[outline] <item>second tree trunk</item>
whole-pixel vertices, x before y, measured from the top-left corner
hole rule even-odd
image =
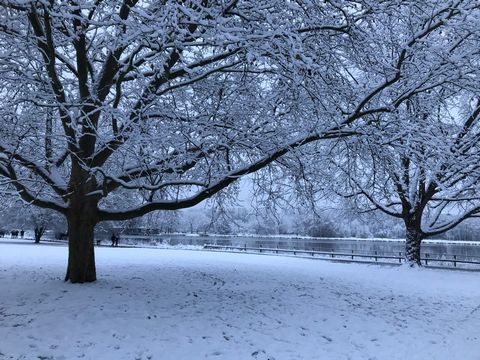
[[[421,243],[423,239],[423,236],[420,230],[416,228],[408,228],[407,226],[406,232],[405,255],[406,261],[412,266],[421,265],[421,257],[420,253],[421,247]]]

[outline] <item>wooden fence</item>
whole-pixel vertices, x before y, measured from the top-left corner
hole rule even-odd
[[[242,246],[219,245],[213,244],[205,244],[203,249],[221,251],[237,251],[255,253],[286,254],[305,256],[328,258],[336,260],[347,261],[353,261],[362,262],[360,261],[381,262],[396,263],[400,264],[406,260],[403,251],[396,254],[381,254],[376,251],[369,253],[359,253],[352,250],[349,252],[335,252],[332,248],[332,251],[322,251],[299,249],[291,249],[264,247],[251,247],[246,245]],[[455,267],[459,264],[467,264],[480,265],[480,257],[473,260],[465,259],[465,256],[453,255],[444,255],[440,257],[434,257],[428,253],[422,253],[421,260],[425,266],[451,264]]]

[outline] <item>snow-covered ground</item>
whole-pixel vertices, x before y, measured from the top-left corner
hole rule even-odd
[[[62,281],[66,263],[67,247],[59,245],[14,244],[0,239],[0,359],[241,359],[429,359],[480,359],[480,273],[356,264],[343,264],[297,258],[181,250],[101,247],[97,249],[98,282],[92,284],[72,285]]]

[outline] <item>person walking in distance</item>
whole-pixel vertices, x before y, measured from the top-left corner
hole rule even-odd
[[[112,247],[117,247],[118,245],[119,240],[119,236],[118,236],[114,233],[112,233],[111,240],[112,243],[111,244]]]

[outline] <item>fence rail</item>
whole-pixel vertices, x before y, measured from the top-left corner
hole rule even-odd
[[[352,250],[349,252],[321,251],[300,249],[292,249],[265,247],[252,247],[246,245],[242,246],[220,245],[212,244],[204,244],[204,249],[214,250],[235,251],[266,253],[302,255],[321,256],[328,258],[340,260],[361,261],[360,259],[371,259],[377,262],[382,259],[389,260],[395,260],[395,263],[401,263],[406,260],[402,251],[397,254],[381,254],[376,251],[372,253],[359,253]],[[421,261],[427,266],[431,263],[436,263],[441,265],[443,263],[451,263],[453,267],[457,267],[457,264],[471,264],[480,265],[480,259],[476,261],[463,259],[458,255],[443,255],[443,257],[433,257],[428,253],[421,254]]]

